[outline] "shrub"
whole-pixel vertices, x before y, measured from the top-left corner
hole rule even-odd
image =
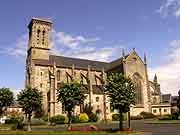
[[[42,120],[46,121],[47,123],[48,119],[48,115],[44,115],[42,118]]]
[[[172,120],[172,118],[173,120],[172,115],[163,115],[165,116],[161,116],[157,119],[162,120]]]
[[[91,113],[90,115],[89,113],[89,122],[97,122],[98,121],[98,117],[95,113]]]
[[[135,116],[131,116],[131,120],[141,120],[143,118],[139,115]]]
[[[112,121],[119,121],[119,114],[113,114],[112,117]],[[127,117],[126,113],[123,113],[123,120],[125,121],[127,119],[126,115]]]
[[[147,119],[155,118],[156,116],[149,112],[141,112],[140,115],[142,118]]]
[[[47,123],[45,121],[41,119],[33,118],[31,121],[31,125],[45,125]]]
[[[173,114],[172,112],[172,117],[174,120],[178,120],[179,114],[178,112],[174,112]]]
[[[25,123],[24,125],[22,118],[20,121],[20,119],[16,121],[17,122],[13,124],[11,128],[11,130],[18,130],[16,129],[20,130],[24,129]]]
[[[112,114],[112,121],[119,121],[119,114]]]
[[[53,124],[64,124],[65,118],[65,116],[59,115],[55,116],[50,118],[50,123]]]
[[[80,116],[72,116],[72,123],[79,123],[80,122],[79,117]]]
[[[17,123],[18,119],[14,117],[12,117],[10,118],[5,120],[5,124],[13,124]]]
[[[87,114],[85,113],[81,113],[79,117],[80,122],[85,123],[89,121],[89,118]]]

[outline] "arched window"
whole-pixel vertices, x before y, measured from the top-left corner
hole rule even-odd
[[[136,73],[133,75],[133,80],[135,87],[136,92],[135,90],[135,97],[136,95],[135,99],[135,103],[138,104],[143,104],[143,100],[142,87],[142,79],[140,75]]]
[[[44,44],[45,32],[45,30],[43,30],[42,35],[42,44]]]
[[[40,31],[38,28],[37,33],[37,44],[39,44]]]
[[[157,102],[157,100],[155,96],[153,99],[153,103],[156,104]]]
[[[57,81],[60,81],[60,70],[58,70],[57,73]]]

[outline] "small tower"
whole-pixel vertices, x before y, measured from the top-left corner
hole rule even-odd
[[[157,75],[155,74],[153,82],[157,84]]]
[[[33,59],[47,59],[48,61],[49,57],[50,41],[50,34],[52,23],[50,20],[44,19],[32,18],[28,26],[29,30],[29,34],[28,51],[28,56],[32,57],[30,58]]]
[[[144,55],[144,64],[147,65],[147,57],[145,52]]]

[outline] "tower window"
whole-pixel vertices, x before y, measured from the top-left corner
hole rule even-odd
[[[42,44],[44,44],[45,31],[44,29],[43,31],[42,35],[43,33],[42,40]]]
[[[37,36],[38,38],[40,34],[40,30],[38,28],[37,32]]]
[[[60,81],[60,70],[58,70],[57,73],[57,81]]]

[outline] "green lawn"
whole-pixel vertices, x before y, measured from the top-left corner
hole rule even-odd
[[[118,135],[143,135],[142,131],[141,133],[139,132],[118,132],[114,133],[102,132],[64,132],[48,131],[34,131],[30,132],[24,131],[0,131],[0,135],[111,135],[109,134]]]

